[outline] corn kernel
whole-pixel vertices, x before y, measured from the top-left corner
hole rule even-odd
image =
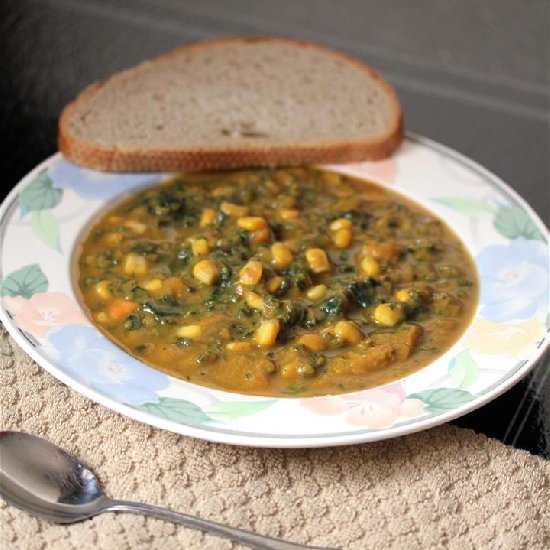
[[[312,351],[323,351],[326,347],[326,342],[320,334],[310,333],[309,334],[305,334],[300,337],[297,342],[300,345],[302,345]]]
[[[220,270],[218,264],[212,260],[203,260],[196,263],[193,269],[193,274],[195,278],[204,284],[211,285],[215,283],[218,279],[220,274]]]
[[[110,298],[111,296],[110,288],[110,284],[107,280],[103,280],[98,282],[95,286],[95,291],[98,296],[102,299],[106,300]]]
[[[241,228],[250,231],[261,229],[267,226],[267,221],[262,217],[242,217],[237,220],[237,225]]]
[[[275,267],[281,268],[285,268],[289,266],[292,262],[294,258],[292,252],[288,246],[282,243],[274,243],[271,247],[272,262]]]
[[[147,229],[147,225],[143,223],[132,220],[129,220],[124,223],[124,226],[132,230],[134,233],[139,234],[144,234]]]
[[[244,295],[245,301],[251,308],[261,310],[265,307],[265,301],[261,296],[256,293],[252,291],[247,291]]]
[[[392,327],[404,320],[404,312],[399,308],[387,303],[384,303],[377,306],[374,311],[374,320],[379,324],[385,326]]]
[[[346,218],[339,218],[331,222],[330,226],[329,226],[332,231],[337,231],[341,229],[351,229],[352,225],[352,221]]]
[[[144,275],[147,271],[147,267],[146,258],[137,254],[131,253],[126,256],[124,267],[126,274],[131,275]]]
[[[333,332],[336,337],[345,342],[351,344],[356,344],[363,340],[363,334],[357,325],[352,321],[338,321],[334,327]]]
[[[375,277],[379,276],[381,272],[381,268],[379,262],[371,258],[367,257],[361,261],[361,269],[367,276],[371,277]]]
[[[252,244],[260,244],[264,243],[269,242],[271,238],[269,228],[267,225],[266,227],[250,232],[249,237],[249,242]]]
[[[237,352],[243,353],[251,351],[253,348],[253,343],[246,341],[237,341],[235,342],[231,342],[227,343],[225,347],[228,351]]]
[[[279,276],[275,276],[268,281],[266,285],[268,292],[273,293],[277,292],[281,287],[284,281],[284,279],[283,278]]]
[[[403,303],[414,304],[415,301],[409,290],[405,289],[400,289],[402,290],[397,291],[395,295],[396,300]]]
[[[192,250],[195,256],[207,255],[209,252],[209,245],[207,240],[203,238],[198,239],[194,239],[191,244]]]
[[[169,277],[163,281],[162,286],[165,291],[175,298],[180,298],[184,295],[187,288],[183,281],[177,277]]]
[[[284,220],[291,221],[297,220],[299,217],[299,211],[295,209],[280,209],[278,212],[279,217]]]
[[[202,333],[202,327],[199,325],[189,325],[185,326],[177,327],[176,332],[177,336],[181,338],[187,338],[193,340],[199,339]]]
[[[141,285],[145,290],[155,292],[161,290],[161,289],[163,285],[162,280],[158,278],[157,278],[149,280]]]
[[[108,319],[108,317],[106,313],[102,311],[99,312],[94,315],[96,322],[102,323],[106,322]]]
[[[306,259],[308,263],[311,270],[315,273],[320,273],[325,272],[330,270],[330,264],[329,260],[325,251],[319,248],[311,248],[306,251]]]
[[[239,275],[239,279],[241,283],[250,286],[256,285],[261,279],[263,271],[262,263],[256,260],[249,260],[241,269]]]
[[[271,319],[262,321],[255,334],[255,339],[258,345],[266,347],[270,347],[274,345],[277,337],[280,330],[280,322],[276,319]]]
[[[233,217],[242,217],[247,216],[249,210],[247,207],[228,202],[224,201],[219,208],[227,215]]]
[[[315,302],[321,300],[325,297],[327,292],[327,288],[325,284],[321,284],[310,288],[306,292],[307,298]]]
[[[203,227],[210,225],[214,222],[215,216],[216,214],[214,209],[210,208],[205,208],[202,212],[200,222],[200,226]]]
[[[114,215],[112,216],[110,216],[107,221],[112,224],[120,224],[123,220],[122,216]]]
[[[332,239],[335,245],[339,248],[346,248],[350,246],[352,239],[352,233],[351,229],[347,228],[337,230],[332,236]]]

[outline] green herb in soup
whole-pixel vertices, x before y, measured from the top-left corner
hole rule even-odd
[[[473,262],[458,238],[443,222],[409,200],[382,187],[330,172],[309,168],[184,175],[132,195],[101,217],[83,240],[78,261],[78,286],[91,318],[114,341],[155,368],[190,382],[243,393],[280,396],[333,394],[367,388],[402,377],[426,365],[455,342],[471,318],[477,295],[477,281]]]

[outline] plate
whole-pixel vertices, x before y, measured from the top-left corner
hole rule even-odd
[[[360,392],[309,398],[272,398],[248,396],[201,387],[158,372],[125,353],[91,325],[77,301],[71,275],[75,244],[94,216],[119,196],[162,179],[168,174],[107,174],[76,167],[57,153],[28,174],[7,197],[0,210],[0,318],[19,345],[43,368],[78,392],[107,407],[136,420],[177,433],[213,441],[261,447],[319,447],[374,441],[419,431],[448,421],[483,405],[512,386],[533,367],[548,343],[548,231],[530,207],[496,176],[452,150],[421,137],[409,134],[399,152],[390,160],[333,166],[329,168],[390,187],[416,201],[444,219],[461,237],[474,258],[480,277],[480,301],[472,322],[463,336],[450,350],[422,370],[393,383]]]

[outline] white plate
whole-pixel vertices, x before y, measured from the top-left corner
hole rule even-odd
[[[497,177],[463,156],[424,138],[409,135],[398,153],[391,160],[330,167],[339,171],[380,183],[416,200],[444,219],[461,236],[475,260],[481,283],[480,303],[471,325],[457,344],[429,366],[394,383],[363,391],[336,396],[305,398],[269,398],[248,396],[205,388],[167,376],[129,356],[89,324],[76,299],[71,276],[71,256],[75,243],[91,219],[117,196],[159,180],[162,174],[106,174],[79,168],[57,154],[42,163],[18,184],[0,208],[0,318],[20,346],[41,366],[76,391],[126,416],[174,432],[219,442],[266,447],[312,447],[351,444],[399,436],[441,424],[483,405],[512,386],[532,368],[548,342],[548,231],[527,204]]]

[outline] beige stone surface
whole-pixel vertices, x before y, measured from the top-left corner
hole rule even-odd
[[[245,448],[209,443],[155,429],[120,416],[70,390],[41,369],[0,329],[1,430],[20,430],[43,436],[77,455],[99,475],[109,495],[170,507],[217,521],[298,542],[350,549],[476,548],[539,549],[550,547],[550,462],[472,432],[449,425],[389,441],[347,447],[304,450],[277,450]],[[30,517],[0,501],[0,547],[4,549],[182,549],[226,549],[238,547],[227,541],[157,520],[126,514],[108,514],[71,526],[56,526]]]

